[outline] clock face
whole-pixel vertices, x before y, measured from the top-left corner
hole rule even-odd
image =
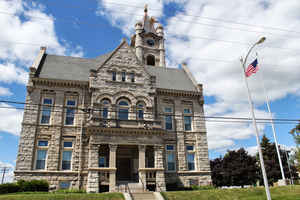
[[[154,46],[155,43],[153,39],[149,39],[145,42],[147,42],[147,45],[152,46]]]

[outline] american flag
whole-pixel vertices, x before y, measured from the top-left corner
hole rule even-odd
[[[257,72],[259,68],[258,67],[258,63],[256,58],[248,67],[245,72],[246,77],[248,77],[252,75],[252,74]]]

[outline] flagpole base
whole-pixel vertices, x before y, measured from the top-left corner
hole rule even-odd
[[[286,179],[279,179],[278,182],[278,186],[284,186],[288,185],[288,180]]]

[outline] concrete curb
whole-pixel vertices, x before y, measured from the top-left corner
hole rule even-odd
[[[164,199],[160,192],[154,192],[153,195],[154,193],[155,200],[164,200]]]

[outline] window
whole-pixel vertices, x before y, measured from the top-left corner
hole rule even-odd
[[[144,119],[144,105],[141,103],[140,102],[137,106],[137,118],[141,120],[142,119]]]
[[[174,145],[166,145],[166,151],[167,167],[167,171],[175,171],[175,150]]]
[[[101,101],[102,106],[102,110],[101,114],[102,112],[101,116],[103,119],[107,119],[108,117],[108,111],[110,103],[110,101],[106,99],[105,99]]]
[[[47,150],[38,149],[37,152],[36,168],[37,169],[39,170],[44,169],[46,168],[46,164]]]
[[[71,165],[72,151],[63,151],[62,162],[62,170],[69,170],[71,169]]]
[[[126,72],[122,72],[121,75],[123,83],[124,82],[126,81]]]
[[[195,170],[195,157],[194,146],[192,145],[188,145],[187,147],[186,145],[187,154],[187,158],[188,170],[192,171]]]
[[[46,169],[47,149],[48,151],[48,141],[44,140],[39,140],[37,143],[36,159],[35,168],[35,169],[39,170],[43,170]]]
[[[183,118],[184,124],[184,130],[187,131],[191,131],[192,129],[192,113],[190,108],[184,108],[183,114],[184,114]]]
[[[104,156],[100,156],[99,159],[99,167],[107,167],[106,161],[106,157]]]
[[[135,75],[132,71],[132,73],[130,73],[130,79],[132,83],[135,82]]]
[[[74,100],[67,100],[66,107],[67,105],[66,112],[65,125],[72,125],[74,124],[75,112],[76,101]]]
[[[72,157],[72,153],[73,143],[72,141],[64,141],[63,144],[62,160],[62,164],[61,169],[64,170],[71,170]]]
[[[118,105],[119,105],[118,119],[119,118],[121,120],[128,120],[129,110],[129,105],[127,101],[123,100],[121,100]]]
[[[173,125],[172,112],[172,108],[168,107],[166,107],[165,110],[165,126],[166,130],[171,130],[173,129]]]
[[[48,145],[48,141],[38,141],[38,146],[41,147],[47,147]]]
[[[112,74],[112,81],[116,81],[116,71],[113,71]]]
[[[70,187],[70,181],[64,181],[59,183],[59,188],[62,189],[69,189]]]
[[[49,124],[50,122],[51,115],[51,111],[52,103],[53,103],[51,98],[45,98],[43,99],[43,103],[42,110],[41,119],[40,123],[43,124]]]
[[[148,55],[146,61],[147,59],[147,65],[155,66],[155,57],[152,55]]]
[[[155,43],[153,39],[149,39],[145,42],[147,42],[147,45],[152,46],[150,47],[154,46]]]

